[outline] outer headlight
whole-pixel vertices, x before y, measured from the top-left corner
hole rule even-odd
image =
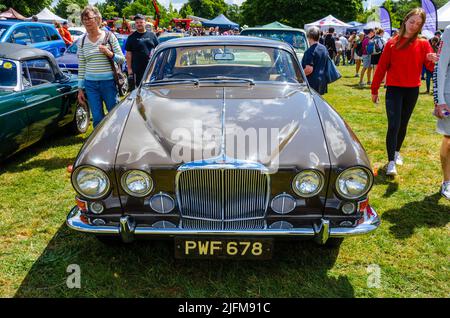
[[[366,194],[370,189],[372,185],[373,181],[373,176],[371,172],[367,169],[362,167],[353,167],[345,170],[339,175],[336,181],[336,189],[339,195],[347,199],[356,199],[361,197]]]
[[[110,189],[110,182],[108,176],[101,170],[95,167],[91,166],[83,166],[76,169],[72,175],[72,183],[77,192],[78,192],[85,197],[91,199],[98,199],[102,197],[108,193]]]
[[[293,189],[296,194],[302,197],[311,197],[317,194],[322,190],[324,183],[323,179],[322,174],[315,170],[303,170],[294,177],[292,184]]]
[[[121,182],[122,187],[126,193],[132,196],[139,197],[143,197],[148,195],[152,191],[153,187],[153,181],[151,177],[145,172],[140,170],[131,170],[126,172],[122,175]]]

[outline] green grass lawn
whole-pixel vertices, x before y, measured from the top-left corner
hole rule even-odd
[[[69,230],[65,224],[66,215],[74,204],[74,194],[66,166],[73,162],[87,135],[73,137],[61,134],[37,145],[1,164],[0,173],[0,297],[261,297],[450,297],[449,246],[450,203],[439,196],[441,178],[439,152],[441,137],[435,133],[435,121],[431,114],[432,96],[421,94],[412,118],[402,152],[406,163],[398,169],[400,176],[393,180],[384,178],[383,168],[386,163],[385,143],[386,119],[383,98],[377,107],[370,102],[370,89],[358,89],[353,66],[340,67],[344,77],[330,86],[326,99],[338,110],[355,132],[366,149],[373,165],[381,168],[370,196],[371,203],[381,216],[382,226],[370,235],[346,239],[339,249],[327,249],[310,242],[276,242],[274,257],[271,261],[199,261],[175,260],[173,241],[142,241],[124,246],[106,246],[92,237]],[[78,264],[81,269],[81,289],[70,289],[66,286],[67,268],[71,264]],[[380,269],[380,285],[376,288],[372,287],[373,268]]]

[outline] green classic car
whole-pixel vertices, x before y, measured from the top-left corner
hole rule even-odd
[[[76,76],[64,73],[59,68],[51,54],[45,51],[15,44],[0,43],[0,159],[3,159],[38,141],[61,128],[66,126],[75,134],[83,133],[87,131],[90,119],[88,106],[79,104],[77,100],[78,85]]]

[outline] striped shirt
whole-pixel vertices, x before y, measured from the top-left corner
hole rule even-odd
[[[78,78],[80,88],[84,88],[84,80],[109,80],[114,79],[112,68],[107,56],[99,51],[98,46],[102,44],[106,34],[106,32],[102,30],[102,34],[97,42],[94,43],[90,41],[87,35],[84,36],[84,43],[82,46],[83,38],[78,41],[78,57],[79,61]],[[106,44],[111,51],[111,45],[114,53],[113,61],[120,64],[125,63],[125,59],[117,39],[112,33],[109,39],[109,44]]]

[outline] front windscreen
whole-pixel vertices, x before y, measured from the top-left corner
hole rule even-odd
[[[294,47],[296,53],[304,53],[307,48],[307,40],[305,34],[302,32],[297,31],[279,30],[242,30],[241,35],[260,37],[269,39],[282,41],[288,43]]]
[[[16,87],[17,83],[17,68],[16,63],[12,61],[7,59],[1,59],[0,57],[0,89],[5,89],[12,88]]]
[[[196,80],[216,78],[234,78],[249,79],[253,81],[286,82],[295,83],[299,83],[303,82],[301,72],[297,63],[293,55],[287,51],[281,49],[269,47],[245,46],[219,46],[201,46],[179,47],[166,49],[158,53],[153,62],[151,70],[150,82],[158,81],[182,79],[191,79]]]

